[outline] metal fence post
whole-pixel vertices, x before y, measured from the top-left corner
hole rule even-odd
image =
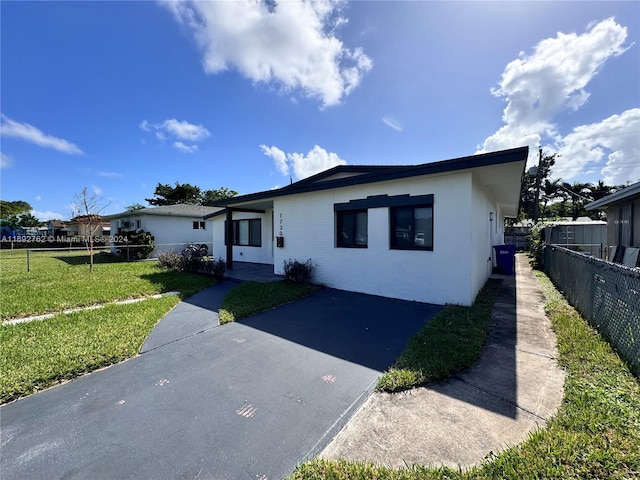
[[[26,250],[27,266],[27,272],[30,272],[30,250],[28,249]]]

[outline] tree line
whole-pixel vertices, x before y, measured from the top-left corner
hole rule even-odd
[[[218,189],[203,190],[199,187],[187,183],[181,184],[177,181],[174,186],[158,183],[156,187],[152,198],[144,199],[148,204],[154,206],[159,206],[181,204],[212,206],[216,201],[234,197],[239,193],[222,186]]]
[[[6,228],[13,231],[21,227],[24,228],[30,228],[42,226],[44,224],[30,212],[34,209],[28,202],[19,200],[17,201],[8,201],[0,200],[0,225],[3,229]]]
[[[541,153],[539,165],[526,171],[522,181],[519,213],[518,220],[532,219],[535,223],[539,220],[562,217],[571,217],[574,221],[579,217],[587,217],[597,220],[602,219],[603,212],[599,211],[587,211],[584,206],[589,203],[600,199],[625,187],[625,185],[607,185],[601,180],[596,183],[580,182],[567,183],[560,178],[556,179],[550,178],[552,168],[555,163],[557,154],[545,155]]]
[[[177,181],[174,185],[158,183],[151,198],[145,199],[150,206],[157,206],[183,204],[210,206],[216,201],[236,196],[238,192],[225,187],[214,189],[204,190],[188,183],[181,184]],[[31,228],[43,226],[47,223],[41,221],[32,214],[33,208],[28,202],[20,200],[14,201],[0,200],[0,226],[12,230],[20,228]],[[81,215],[97,215],[102,209],[99,198],[91,198],[95,205],[87,211],[82,210],[72,212],[75,216],[72,220]],[[87,199],[87,193],[85,188],[80,195],[76,195],[76,201],[82,206],[81,198]],[[138,210],[146,206],[136,203],[127,207],[127,210]]]

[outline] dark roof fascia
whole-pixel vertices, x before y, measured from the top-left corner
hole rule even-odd
[[[585,205],[586,210],[592,210],[601,208],[605,208],[610,205],[621,202],[635,195],[640,195],[640,181],[616,192],[606,196],[598,200]]]
[[[339,173],[369,174],[384,170],[389,170],[399,168],[399,166],[387,165],[340,165],[327,170],[326,170],[314,175],[298,181],[290,185],[283,187],[282,190],[301,186],[314,183]]]
[[[309,183],[298,182],[279,189],[265,191],[239,196],[215,202],[214,205],[219,207],[295,194],[380,182],[418,176],[449,172],[527,160],[529,147],[520,147],[512,149],[469,156],[412,166],[399,166],[360,175],[321,182]],[[333,170],[332,174],[337,173],[335,166]]]

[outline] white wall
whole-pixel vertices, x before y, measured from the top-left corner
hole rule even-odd
[[[302,261],[310,258],[316,266],[314,281],[335,288],[397,298],[438,304],[451,303],[470,305],[473,300],[476,281],[472,281],[472,235],[470,230],[472,211],[472,181],[471,172],[436,175],[281,197],[274,199],[274,210],[276,225],[283,221],[284,248],[274,248],[274,271],[283,274],[283,261],[290,258]],[[371,208],[368,212],[368,248],[335,248],[335,217],[333,205],[380,194],[397,195],[407,194],[416,195],[434,194],[434,251],[394,250],[389,249],[389,208]]]
[[[470,264],[472,281],[471,288],[471,293],[474,298],[484,285],[491,274],[494,260],[493,245],[503,244],[504,220],[501,212],[491,197],[490,192],[483,188],[475,177],[472,184],[472,200],[471,204],[472,210],[471,221],[472,243],[471,241],[472,255]]]
[[[199,222],[203,221],[202,217],[186,217],[151,215],[141,215],[139,216],[128,217],[124,220],[130,221],[132,225],[129,229],[132,232],[136,230],[137,220],[140,220],[140,229],[150,232],[154,237],[156,249],[151,255],[155,257],[159,251],[167,251],[172,249],[177,251],[181,251],[190,243],[206,243],[211,253],[212,249],[212,221],[205,221],[205,229],[193,230],[193,221]],[[111,236],[118,236],[126,235],[126,232],[119,233],[118,224],[118,220],[111,220]]]
[[[266,210],[264,214],[244,212],[233,212],[233,220],[261,218],[261,247],[235,245],[233,248],[233,260],[246,262],[272,264],[273,262],[273,245],[272,220],[272,210]],[[220,257],[226,260],[226,246],[224,242],[225,235],[224,226],[227,215],[220,215],[213,218],[212,226],[213,234],[213,254],[216,258]]]

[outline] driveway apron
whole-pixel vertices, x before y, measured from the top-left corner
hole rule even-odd
[[[138,357],[1,407],[0,412],[2,450],[1,463],[2,479],[63,479],[81,478],[104,479],[279,479],[291,473],[297,464],[320,452],[368,396],[382,370],[392,364],[410,336],[419,330],[441,307],[327,289],[297,301],[233,324],[217,327],[217,312],[223,295],[234,283],[223,282],[180,304],[158,323]]]

